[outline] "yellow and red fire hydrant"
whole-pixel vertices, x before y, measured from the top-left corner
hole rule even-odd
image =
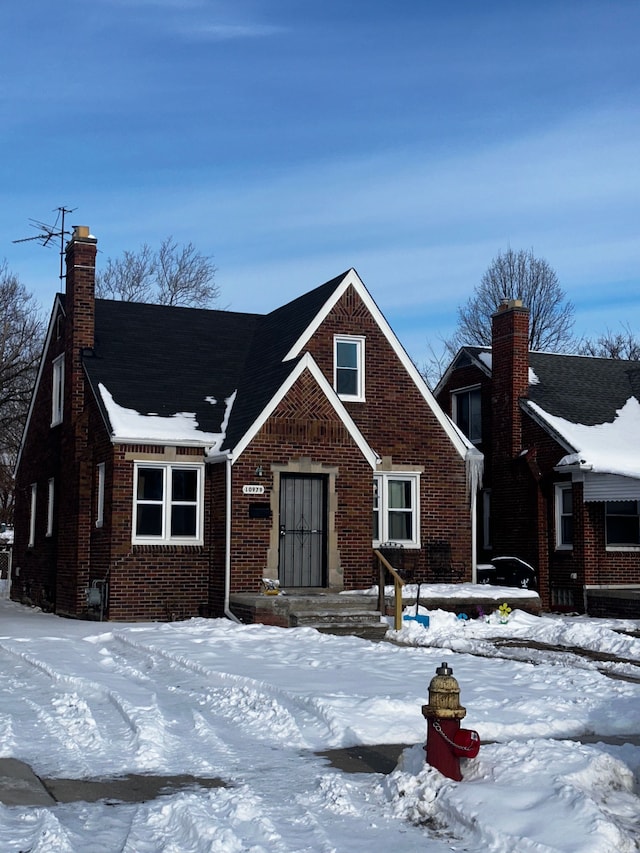
[[[422,714],[427,720],[426,761],[448,778],[459,781],[463,778],[460,769],[460,758],[475,758],[479,752],[480,740],[477,732],[460,728],[460,720],[466,716],[466,709],[459,704],[460,690],[457,680],[453,676],[452,670],[446,663],[442,663],[429,685],[429,703],[422,706]]]

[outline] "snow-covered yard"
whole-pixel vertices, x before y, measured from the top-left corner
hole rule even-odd
[[[429,630],[409,621],[391,644],[322,635],[311,629],[282,629],[202,619],[166,624],[103,624],[65,620],[6,601],[0,603],[0,756],[22,759],[43,777],[93,778],[133,773],[221,776],[230,787],[181,791],[143,804],[75,803],[46,808],[0,806],[0,851],[107,853],[206,853],[308,853],[484,851],[511,853],[626,853],[637,850],[640,833],[640,639],[619,632],[640,630],[639,623],[571,617],[532,617],[516,609],[504,625],[494,613],[488,621],[465,622],[441,611],[431,611]],[[444,660],[453,668],[468,713],[463,725],[478,730],[484,742],[477,759],[463,763],[464,781],[452,782],[424,764],[425,722],[420,711],[436,668]],[[392,775],[346,774],[315,753],[333,747],[384,743],[411,743]],[[575,648],[555,652],[547,644]],[[595,652],[593,658],[576,653],[580,649]]]

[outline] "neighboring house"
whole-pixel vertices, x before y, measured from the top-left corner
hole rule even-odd
[[[493,317],[492,348],[462,347],[434,391],[438,401],[485,456],[484,490],[478,501],[478,562],[487,561],[491,556],[514,555],[528,561],[539,571],[542,603],[555,609],[587,611],[595,615],[640,615],[640,362],[534,352],[528,350],[529,312],[517,299],[503,303]]]
[[[259,593],[264,577],[290,590],[350,590],[368,588],[378,579],[374,548],[393,545],[401,563],[418,580],[471,579],[473,556],[469,482],[473,482],[483,459],[444,414],[353,269],[264,316],[94,299],[96,240],[82,227],[76,228],[66,250],[66,293],[56,297],[17,468],[16,527],[13,594],[67,615],[82,616],[87,612],[87,593],[111,620],[164,619],[181,616],[233,614],[235,594]]]

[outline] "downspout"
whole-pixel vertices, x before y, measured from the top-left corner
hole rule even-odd
[[[477,517],[476,513],[477,505],[477,492],[474,491],[471,495],[471,499],[470,502],[471,506],[470,510],[471,514],[471,546],[472,552],[471,557],[472,577],[471,581],[473,585],[477,583]]]
[[[473,585],[477,583],[477,515],[476,511],[477,507],[477,494],[482,485],[484,458],[483,454],[474,447],[469,447],[465,457],[466,481],[469,494],[471,520],[471,547],[472,551],[471,556],[472,580]]]
[[[231,475],[232,459],[231,454],[227,454],[225,462],[226,467],[225,528],[225,561],[224,584],[224,616],[237,623],[241,622],[230,609],[231,558],[231,533],[232,529],[231,518],[232,501],[231,498],[231,489],[232,479]]]

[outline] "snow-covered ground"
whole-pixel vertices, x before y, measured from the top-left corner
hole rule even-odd
[[[640,834],[640,639],[619,632],[640,630],[640,623],[572,617],[532,617],[516,609],[503,624],[496,611],[485,620],[464,621],[442,611],[431,611],[429,629],[410,621],[384,644],[323,635],[312,630],[236,625],[228,621],[198,619],[168,624],[91,623],[66,620],[6,601],[0,603],[0,755],[25,760],[40,776],[94,778],[132,773],[221,776],[231,787],[182,791],[143,804],[75,803],[46,808],[0,807],[0,850],[4,853],[156,853],[306,853],[490,851],[509,853],[623,853],[637,851]],[[425,722],[421,713],[435,669],[444,660],[453,668],[467,713],[463,726],[478,730],[484,742],[477,758],[463,763],[463,782],[452,782],[424,763]],[[393,774],[345,774],[314,753],[335,747],[383,743],[410,743]],[[572,647],[557,652],[545,645]]]

